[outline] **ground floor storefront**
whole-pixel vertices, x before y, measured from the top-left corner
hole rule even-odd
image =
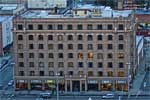
[[[30,79],[26,80],[16,80],[15,83],[15,89],[18,90],[46,90],[55,91],[57,86],[57,81],[58,83],[59,91],[64,92],[75,92],[92,91],[128,91],[128,81],[126,80],[120,80],[114,79],[116,80],[109,79],[111,80],[102,79],[104,80],[96,79],[75,79],[71,78],[65,79],[61,78],[63,79],[52,79],[42,80],[36,79],[28,80]]]

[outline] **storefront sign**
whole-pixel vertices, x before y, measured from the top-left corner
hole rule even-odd
[[[112,82],[108,80],[104,80],[104,81],[101,82],[103,83],[110,83]]]
[[[31,83],[41,83],[41,80],[31,80]]]
[[[24,83],[26,81],[24,80],[18,80],[19,83]]]
[[[122,80],[116,82],[121,84],[122,82],[122,84],[127,82]]]
[[[95,80],[88,80],[88,83],[95,84],[99,83]]]

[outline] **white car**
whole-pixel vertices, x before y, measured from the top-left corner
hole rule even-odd
[[[105,95],[103,95],[102,98],[105,99],[111,99],[115,97],[115,95],[111,93]]]
[[[12,81],[11,79],[8,83],[9,86],[12,86],[14,83],[13,79]]]

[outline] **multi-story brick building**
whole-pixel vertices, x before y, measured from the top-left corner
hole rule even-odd
[[[93,7],[91,10],[87,5],[86,7],[69,10],[65,13],[61,14],[55,10],[55,14],[51,13],[48,11],[30,10],[19,16],[15,17],[13,22],[14,28],[13,27],[14,39],[14,56],[16,64],[14,68],[14,73],[15,85],[16,90],[28,89],[29,90],[50,90],[56,87],[56,78],[60,79],[59,80],[59,90],[64,91],[88,91],[92,90],[96,91],[115,90],[128,90],[128,85],[131,78],[130,75],[133,70],[135,62],[135,43],[134,20],[131,11],[118,11],[108,10]],[[59,73],[59,76],[56,74]]]

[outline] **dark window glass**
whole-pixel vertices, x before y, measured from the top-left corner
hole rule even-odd
[[[107,58],[109,59],[113,58],[113,57],[112,53],[108,53]]]
[[[30,71],[30,76],[34,76],[35,74],[35,72],[34,71]]]
[[[118,26],[118,30],[124,30],[124,25],[123,24],[119,24]]]
[[[38,30],[43,30],[43,25],[38,25]]]
[[[18,35],[18,40],[23,40],[23,36],[22,35]]]
[[[103,40],[103,36],[102,35],[98,35],[97,38],[97,40]]]
[[[29,53],[29,58],[34,58],[34,53]]]
[[[58,67],[64,67],[64,63],[62,62],[58,62]]]
[[[78,44],[78,49],[81,50],[83,49],[83,44]]]
[[[18,62],[19,67],[24,67],[24,62]]]
[[[29,44],[29,49],[34,49],[34,45],[33,44]]]
[[[29,67],[34,67],[34,62],[29,62]]]
[[[118,40],[124,40],[124,36],[123,35],[119,35],[118,38]]]
[[[40,71],[39,74],[40,76],[44,76],[44,71]]]
[[[18,30],[23,30],[23,25],[18,24],[20,25],[18,25]]]
[[[92,24],[88,24],[87,26],[87,30],[92,30],[93,28]]]
[[[103,49],[103,45],[101,44],[97,44],[97,48],[98,50],[102,50]]]
[[[19,71],[19,76],[24,76],[24,71]]]
[[[108,40],[113,40],[113,36],[112,35],[108,35]]]
[[[54,72],[53,71],[49,71],[49,76],[54,76]]]
[[[68,74],[69,75],[73,76],[71,75],[73,75],[73,71],[69,71]]]
[[[53,35],[48,35],[48,40],[53,40]]]
[[[58,50],[62,50],[63,48],[63,44],[58,44]]]
[[[88,48],[86,49],[90,50],[93,50],[93,45],[92,44],[88,44]]]
[[[68,40],[73,40],[73,35],[68,35]]]
[[[33,25],[31,24],[27,26],[29,27],[28,28],[29,30],[33,30]]]
[[[124,68],[124,66],[123,62],[119,62],[118,65],[119,68]]]
[[[108,24],[107,28],[108,30],[112,30],[112,25],[110,24]]]
[[[112,68],[113,66],[112,62],[108,62],[108,66],[107,64],[108,68]]]
[[[78,67],[84,67],[84,66],[83,62],[78,62]]]
[[[24,54],[22,53],[18,53],[18,58],[24,58]]]
[[[124,49],[124,45],[122,44],[118,44],[118,48],[119,50],[123,50]]]
[[[78,35],[78,40],[83,40],[83,36],[82,35]]]
[[[108,44],[108,49],[110,49],[108,50],[113,49],[113,45],[112,44]]]
[[[99,77],[103,76],[103,72],[102,71],[98,71],[98,76],[101,76]]]
[[[59,30],[63,30],[63,26],[62,25],[58,25],[57,28]]]
[[[92,35],[88,35],[87,38],[88,41],[92,41],[93,40],[93,36]]]
[[[74,29],[73,28],[72,25],[67,25],[67,29],[70,30]]]
[[[44,54],[43,53],[39,53],[39,58],[44,58]]]
[[[43,40],[44,39],[43,35],[38,35],[38,40]]]
[[[58,58],[63,58],[63,53],[58,53]]]
[[[73,53],[68,53],[68,58],[73,58]]]
[[[102,28],[102,25],[97,25],[97,30],[102,30],[103,26]]]
[[[93,62],[88,62],[88,67],[91,68],[93,67]]]
[[[60,76],[64,76],[64,72],[63,71],[59,71]]]
[[[49,53],[49,57],[48,55],[49,58],[54,58],[54,57],[53,53]]]
[[[43,44],[39,44],[39,49],[44,49],[44,45]]]
[[[52,30],[53,28],[53,26],[52,25],[48,25],[48,30]]]
[[[103,63],[102,62],[98,62],[97,65],[98,68],[102,68],[103,67]]]
[[[33,35],[29,35],[28,39],[31,40],[33,40],[33,38],[34,40]]]
[[[73,49],[73,44],[68,44],[68,49],[71,50]]]
[[[83,26],[81,25],[77,25],[77,29],[80,30],[84,29],[83,28]]]

